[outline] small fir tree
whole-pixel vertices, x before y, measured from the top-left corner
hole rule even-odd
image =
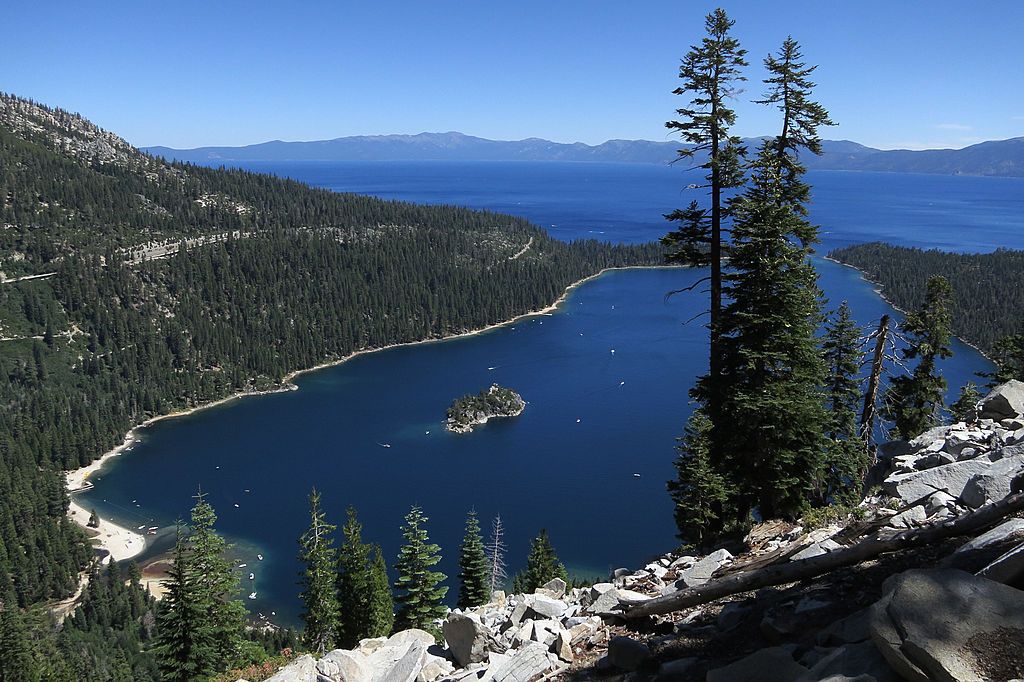
[[[972,423],[976,421],[978,416],[977,406],[981,398],[976,386],[973,382],[968,381],[961,389],[958,399],[950,406],[950,411],[954,422],[961,422]]]
[[[368,588],[367,625],[365,633],[365,638],[375,638],[389,635],[392,631],[395,619],[394,608],[394,602],[385,562],[380,545],[374,545],[374,557],[371,565]]]
[[[904,359],[918,361],[911,375],[895,377],[891,381],[884,405],[885,415],[894,422],[897,437],[909,440],[939,423],[947,384],[937,367],[938,360],[952,357],[950,346],[952,287],[944,277],[936,275],[929,278],[924,300],[919,309],[905,317],[904,329],[909,336],[908,345],[902,352]]]
[[[475,510],[471,510],[467,516],[464,538],[461,547],[459,564],[460,568],[459,578],[460,582],[459,596],[457,604],[460,609],[468,609],[485,603],[490,599],[488,564],[478,519]]]
[[[427,531],[423,526],[428,519],[418,506],[413,506],[406,516],[402,532],[405,543],[400,549],[394,569],[398,575],[394,585],[398,592],[397,600],[398,610],[395,620],[395,630],[418,628],[440,635],[434,621],[444,617],[446,610],[443,601],[448,589],[440,584],[447,578],[443,573],[429,570],[441,560],[440,546],[430,543]]]
[[[370,576],[370,546],[362,542],[362,527],[358,520],[356,508],[350,506],[347,510],[347,519],[343,529],[344,540],[338,556],[337,577],[337,592],[341,610],[338,638],[339,644],[344,648],[354,648],[361,639],[368,637],[368,587]]]
[[[568,574],[563,564],[559,560],[548,536],[546,529],[542,529],[539,534],[531,543],[531,549],[527,559],[527,565],[523,572],[517,575],[513,582],[513,592],[517,594],[531,593],[554,578],[560,578],[568,583]]]
[[[310,511],[310,525],[300,538],[300,560],[305,567],[300,580],[302,588],[300,595],[304,608],[301,616],[305,624],[303,639],[309,650],[320,656],[333,648],[338,629],[340,612],[335,586],[336,551],[331,537],[336,527],[328,523],[320,504],[321,496],[314,487],[309,497]]]
[[[677,447],[678,454],[674,464],[677,477],[666,484],[674,505],[674,514],[680,540],[701,548],[722,529],[723,511],[729,498],[729,487],[723,476],[712,466],[709,448],[708,435],[711,426],[710,419],[699,408],[692,413]]]
[[[1013,380],[1024,381],[1024,334],[1005,336],[996,341],[990,355],[997,368],[994,372],[980,373],[980,377],[989,379],[989,388]]]
[[[860,331],[853,319],[848,304],[844,301],[827,323],[822,346],[828,370],[826,392],[828,415],[826,434],[826,459],[819,502],[825,504],[832,502],[843,504],[854,503],[860,499],[861,486],[868,464],[867,444],[859,437],[857,408],[862,398],[859,375],[863,355],[860,343]]]
[[[167,573],[168,577],[163,582],[166,592],[159,605],[156,622],[156,637],[154,649],[163,679],[175,682],[186,682],[208,676],[215,671],[216,652],[212,638],[212,630],[206,622],[207,614],[201,611],[194,590],[192,569],[185,536],[180,523],[177,527],[173,562]]]

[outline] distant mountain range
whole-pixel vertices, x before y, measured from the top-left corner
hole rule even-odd
[[[148,153],[168,159],[210,164],[252,161],[360,161],[367,160],[552,161],[666,164],[675,158],[679,143],[642,140],[610,140],[598,145],[559,143],[537,138],[514,141],[497,141],[452,132],[409,135],[352,136],[320,141],[300,142],[275,141],[239,147],[205,147],[183,150],[161,147],[142,148]],[[1005,140],[985,142],[961,149],[923,150],[879,150],[849,141],[824,141],[824,155],[805,160],[813,169],[878,171],[1024,177],[1024,136]],[[752,147],[758,139],[748,139]]]

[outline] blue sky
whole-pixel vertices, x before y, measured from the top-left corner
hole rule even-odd
[[[311,140],[353,135],[455,130],[494,139],[543,138],[594,143],[613,138],[672,139],[662,125],[684,100],[669,93],[676,87],[679,59],[703,34],[703,15],[721,4],[737,22],[733,32],[750,52],[750,81],[737,106],[739,135],[771,134],[777,124],[771,112],[748,102],[761,94],[761,59],[790,33],[801,43],[808,61],[819,64],[817,95],[839,124],[824,135],[884,148],[961,147],[982,140],[1024,136],[1024,1],[996,0],[983,3],[896,0],[749,2],[526,0],[500,2],[460,0],[298,0],[275,2],[221,0],[123,1],[4,0],[0,89],[79,112],[139,146],[241,145],[274,139]]]

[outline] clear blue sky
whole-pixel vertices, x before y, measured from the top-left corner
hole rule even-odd
[[[963,0],[830,2],[809,0],[725,2],[616,0],[405,0],[295,0],[279,2],[220,0],[124,1],[4,0],[0,57],[0,89],[79,112],[139,146],[241,145],[274,139],[311,140],[352,135],[454,130],[496,139],[532,137],[596,143],[612,138],[668,139],[663,124],[683,102],[673,95],[680,56],[703,35],[703,16],[720,3],[736,21],[735,31],[753,62],[744,100],[760,96],[761,59],[790,33],[800,42],[809,61],[819,64],[817,94],[839,124],[824,135],[884,148],[961,147],[980,140],[1024,136],[1024,1],[1004,0],[970,3]],[[775,118],[762,108],[741,102],[736,133],[753,136],[773,132]]]

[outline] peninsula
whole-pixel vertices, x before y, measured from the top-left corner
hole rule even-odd
[[[495,417],[514,417],[522,413],[526,404],[522,397],[513,390],[494,384],[489,388],[475,395],[466,395],[454,401],[447,411],[445,427],[449,432],[465,433]]]

